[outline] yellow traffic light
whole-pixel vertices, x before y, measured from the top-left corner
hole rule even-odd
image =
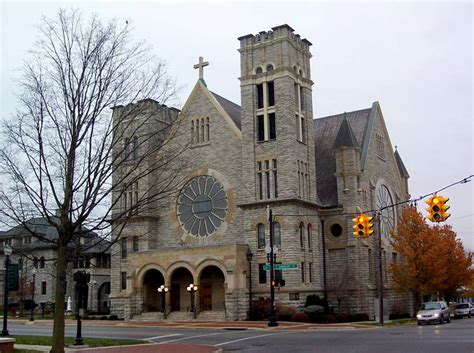
[[[364,223],[364,227],[365,237],[368,237],[372,235],[373,233],[373,225],[372,221],[373,217],[367,216],[366,215]]]
[[[426,209],[429,213],[427,217],[430,221],[435,222],[442,222],[449,218],[450,214],[446,212],[450,207],[446,203],[450,199],[442,196],[433,195],[435,196],[430,197],[426,202],[428,206]]]
[[[439,201],[439,205],[441,217],[442,221],[448,220],[446,219],[450,217],[450,214],[446,212],[450,207],[447,203],[449,200],[449,198],[441,196],[438,196]]]
[[[354,230],[353,235],[357,237],[364,237],[365,235],[365,218],[367,218],[363,215],[360,215],[355,218],[351,220],[354,222],[353,228]]]

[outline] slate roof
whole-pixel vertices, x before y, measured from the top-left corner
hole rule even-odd
[[[337,196],[337,186],[334,174],[336,170],[336,166],[334,150],[338,134],[342,129],[343,136],[338,140],[338,144],[356,143],[358,146],[362,146],[370,114],[372,109],[371,108],[320,118],[313,120],[315,132],[315,148],[316,170],[317,190],[318,196],[323,206],[332,206],[337,205],[338,201]],[[347,129],[341,126],[346,119],[347,121]]]
[[[49,224],[46,218],[32,218],[26,222],[26,226],[35,234],[48,240],[52,241],[58,238],[58,234],[57,229]],[[93,242],[98,239],[102,241],[85,251],[85,253],[95,253],[100,252],[109,247],[109,242],[98,238],[96,233],[83,228],[84,230],[84,235],[88,238],[92,238]],[[0,238],[12,238],[24,236],[31,234],[21,224],[6,231],[0,232]],[[46,241],[39,240],[25,246],[25,248],[35,249],[36,248],[47,247],[51,244]],[[54,216],[52,218],[53,222],[57,222],[60,220]]]
[[[215,93],[211,91],[212,92],[210,92],[226,112],[239,129],[240,131],[241,129],[241,107],[238,105]]]
[[[347,147],[359,147],[359,145],[349,124],[346,117],[346,114],[344,114],[344,117],[335,140],[334,147],[334,148]]]
[[[396,150],[394,154],[397,165],[401,176],[408,179],[410,177],[408,172],[404,165],[404,164],[397,150]]]

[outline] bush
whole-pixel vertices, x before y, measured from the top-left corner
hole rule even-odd
[[[104,315],[100,317],[100,320],[107,320],[107,316],[105,315]]]
[[[109,314],[108,320],[118,320],[118,316],[114,314],[110,315]]]
[[[297,311],[295,308],[287,305],[281,304],[277,304],[276,308],[278,320],[285,321],[290,321],[292,317]]]
[[[325,310],[323,311],[327,313],[329,312],[329,306],[327,300],[323,299],[325,298],[320,298],[319,295],[308,295],[306,298],[305,308],[306,307],[312,306],[316,305],[321,307]]]
[[[368,314],[364,313],[354,313],[348,315],[348,320],[351,322],[368,321],[369,321],[369,317]]]
[[[270,313],[271,306],[271,302],[270,298],[266,297],[260,297],[256,300],[252,301],[251,310],[249,314],[249,319],[252,320],[262,320],[267,319]]]
[[[336,318],[337,322],[341,322],[341,323],[345,322],[349,322],[349,318],[347,314],[343,313],[340,313],[336,315]]]
[[[409,313],[393,313],[389,315],[389,320],[406,319],[411,317]]]
[[[294,322],[310,322],[310,318],[308,314],[300,312],[296,312],[298,313],[294,313],[291,317],[291,321]]]

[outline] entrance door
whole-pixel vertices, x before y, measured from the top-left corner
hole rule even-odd
[[[212,285],[208,284],[209,285],[203,285],[201,286],[200,295],[200,305],[201,311],[212,310]]]
[[[170,301],[171,311],[179,311],[180,309],[180,285],[178,284],[172,284],[171,288],[170,297]]]

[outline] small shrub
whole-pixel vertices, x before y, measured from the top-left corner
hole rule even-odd
[[[107,320],[107,316],[105,315],[104,315],[100,317],[100,320]]]
[[[337,322],[341,322],[341,323],[345,322],[349,322],[349,318],[347,314],[343,313],[339,313],[341,314],[337,314],[336,317]]]
[[[296,313],[297,311],[294,307],[282,304],[277,304],[276,308],[278,320],[285,321],[290,321],[292,317],[292,315]]]
[[[109,314],[108,320],[118,320],[118,316],[114,314],[110,315]]]
[[[267,319],[270,313],[271,306],[271,302],[270,298],[266,297],[259,297],[258,299],[253,301],[252,303],[251,310],[249,314],[249,319],[252,320],[262,320]]]
[[[316,305],[324,308],[324,312],[329,312],[329,306],[327,300],[323,299],[325,298],[320,298],[319,295],[308,295],[306,298],[305,308],[306,307],[312,306]]]
[[[368,321],[369,321],[369,317],[368,314],[364,313],[354,313],[348,315],[348,318],[350,322]]]
[[[294,313],[291,317],[291,321],[294,322],[310,322],[310,318],[308,314],[300,312],[296,312],[298,313]]]

